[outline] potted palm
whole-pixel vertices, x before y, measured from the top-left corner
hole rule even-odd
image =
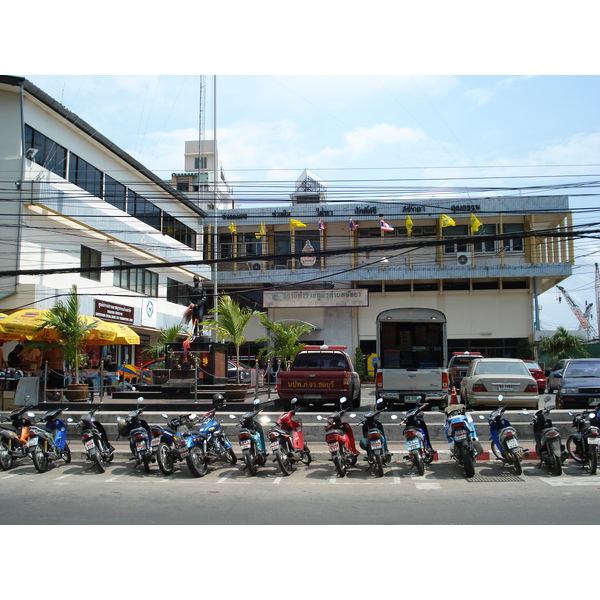
[[[66,387],[66,395],[69,400],[78,401],[85,401],[88,389],[87,383],[81,383],[79,378],[80,364],[83,347],[90,331],[96,328],[96,323],[88,322],[80,315],[80,303],[76,285],[73,284],[70,292],[65,301],[58,299],[42,319],[36,331],[46,328],[55,329],[59,334],[61,340],[64,358],[67,367],[71,369],[73,374],[73,382]]]
[[[227,384],[225,388],[228,399],[244,399],[249,388],[248,384],[240,384],[239,379],[239,360],[240,348],[246,341],[244,332],[251,318],[259,316],[260,312],[246,307],[242,307],[228,295],[221,295],[219,299],[217,306],[209,310],[209,314],[218,314],[218,320],[210,320],[204,321],[200,324],[204,330],[215,331],[218,342],[228,340],[234,345],[236,354],[236,370],[237,384]]]
[[[165,369],[151,369],[152,373],[152,382],[155,384],[161,384],[167,382],[170,376],[170,367],[177,367],[173,363],[169,353],[169,344],[176,342],[183,333],[181,324],[175,324],[161,331],[156,342],[146,347],[142,352],[143,355],[151,359],[157,360],[164,359],[165,365]],[[169,365],[167,365],[167,358],[169,358]]]

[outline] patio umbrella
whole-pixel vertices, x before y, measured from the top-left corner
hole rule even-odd
[[[45,328],[36,333],[36,328],[41,324],[42,320],[47,312],[47,309],[23,309],[14,312],[0,320],[0,335],[3,339],[15,339],[35,341],[59,341],[59,335],[56,330],[49,328]],[[10,338],[4,336],[13,336]]]
[[[5,342],[3,341],[20,340],[22,336],[17,336],[12,334],[4,333],[4,332],[0,330],[0,341]],[[8,316],[4,313],[0,313],[0,322]]]
[[[117,345],[140,345],[140,340],[139,335],[129,327],[126,325],[114,322],[108,322],[107,320],[106,325],[110,327],[115,332],[116,336],[111,343]]]
[[[95,328],[88,331],[83,343],[83,345],[106,345],[115,343],[116,333],[109,323],[98,318],[84,315],[79,315],[87,325],[92,324],[95,324]]]
[[[135,365],[127,364],[123,364],[118,367],[117,372],[121,375],[126,379],[131,379],[134,377],[138,377],[139,373],[138,369]]]

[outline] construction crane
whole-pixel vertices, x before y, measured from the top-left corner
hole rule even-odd
[[[589,341],[593,340],[597,338],[597,334],[594,327],[591,324],[589,316],[592,308],[592,304],[586,304],[585,312],[583,312],[579,306],[562,286],[556,286],[560,292],[561,292],[570,308],[577,318],[580,324],[580,329],[583,329],[586,333]]]

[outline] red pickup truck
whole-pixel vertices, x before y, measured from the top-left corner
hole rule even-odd
[[[349,355],[345,352],[347,346],[304,346],[296,355],[289,371],[279,371],[276,389],[279,397],[285,404],[296,397],[299,404],[309,405],[337,404],[341,397],[346,397],[350,406],[355,408],[361,405],[361,387],[360,378],[354,367]]]

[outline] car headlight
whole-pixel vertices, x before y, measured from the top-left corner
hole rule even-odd
[[[562,390],[563,393],[570,394],[574,394],[578,393],[578,388],[576,387],[563,387]]]

